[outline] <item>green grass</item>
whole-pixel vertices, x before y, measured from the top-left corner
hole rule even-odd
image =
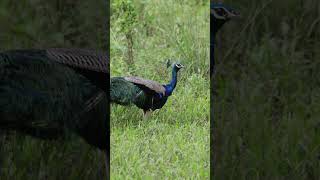
[[[177,59],[186,67],[179,72],[179,80],[175,91],[163,108],[152,113],[149,118],[143,120],[142,111],[135,107],[124,107],[116,105],[111,105],[111,178],[116,179],[184,179],[189,178],[196,179],[209,179],[210,168],[209,145],[209,107],[209,80],[208,76],[209,64],[209,4],[196,1],[151,1],[145,2],[135,1],[131,2],[137,15],[137,22],[130,25],[133,37],[133,56],[134,64],[127,64],[128,52],[127,40],[120,26],[123,16],[116,16],[116,11],[111,18],[111,76],[118,76],[135,75],[165,83],[169,82],[171,74],[171,69],[166,69],[165,62],[167,58]],[[112,1],[113,7],[118,1]]]

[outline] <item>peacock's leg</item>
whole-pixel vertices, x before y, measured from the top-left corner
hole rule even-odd
[[[146,115],[146,113],[148,111],[145,110],[142,111],[143,115],[142,113],[143,117],[144,119]]]
[[[143,118],[146,119],[149,117],[150,117],[150,116],[152,112],[152,110],[143,110]]]

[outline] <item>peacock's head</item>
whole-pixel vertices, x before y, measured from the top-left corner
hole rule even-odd
[[[231,8],[224,5],[220,3],[211,3],[210,12],[210,16],[213,21],[213,23],[211,23],[211,26],[213,26],[213,30],[214,34],[222,27],[224,23],[231,19],[236,17],[240,17],[240,13]]]
[[[214,4],[216,3],[212,3],[210,12],[211,16],[217,20],[227,21],[231,19],[232,18],[241,16],[240,15],[240,13],[231,8],[224,5],[220,3]]]
[[[173,66],[174,70],[178,71],[177,72],[184,67],[182,64],[177,62],[178,63],[174,63]]]

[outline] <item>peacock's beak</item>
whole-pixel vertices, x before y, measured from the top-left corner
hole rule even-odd
[[[229,13],[229,18],[241,18],[241,14],[238,12],[233,12]]]

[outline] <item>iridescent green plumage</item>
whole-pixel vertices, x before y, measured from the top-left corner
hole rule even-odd
[[[139,104],[139,102],[141,102],[145,101],[145,96],[142,95],[142,91],[139,87],[132,83],[124,79],[126,78],[123,77],[113,77],[112,79],[111,77],[110,90],[110,96],[111,102],[126,106],[127,105],[129,105],[133,103],[135,104]],[[140,93],[141,95],[138,94]]]

